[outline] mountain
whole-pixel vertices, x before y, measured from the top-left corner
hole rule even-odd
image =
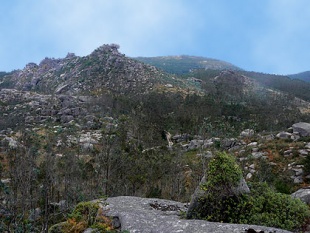
[[[86,93],[88,95],[92,93],[100,94],[106,91],[111,91],[117,93],[144,93],[149,91],[156,86],[166,85],[169,82],[177,82],[177,80],[172,80],[170,75],[165,74],[154,67],[150,66],[129,58],[118,52],[118,45],[104,45],[94,51],[89,55],[82,58],[70,53],[65,58],[61,59],[46,58],[39,63],[41,64],[30,63],[22,70],[16,71],[9,75],[2,77],[0,88],[12,88],[25,91],[33,91],[48,94],[69,94],[73,95]]]
[[[190,72],[195,69],[202,69],[225,70],[241,70],[240,68],[229,63],[224,61],[209,58],[181,55],[183,56],[172,56],[150,57],[139,57],[133,58],[145,63],[156,67],[166,72],[176,74],[185,74]]]
[[[306,82],[293,80],[288,77],[249,72],[238,69],[226,69],[224,65],[212,65],[213,69],[204,67],[196,69],[186,56],[184,66],[174,58],[174,69],[183,70],[182,75],[170,73],[152,65],[127,57],[119,52],[116,44],[100,46],[87,56],[80,57],[70,53],[64,58],[45,58],[39,64],[29,63],[24,69],[0,74],[0,200],[0,217],[0,228],[14,232],[38,232],[69,217],[69,221],[73,228],[86,227],[86,223],[76,221],[68,215],[76,203],[104,196],[135,196],[164,198],[188,202],[204,173],[210,157],[223,150],[235,156],[248,180],[267,183],[279,192],[290,193],[309,181],[307,177],[310,169],[302,166],[310,147],[307,136],[287,128],[300,121],[310,122],[309,86]],[[87,207],[86,203],[82,202],[81,206]],[[78,213],[76,219],[82,220]]]
[[[205,79],[207,77],[214,77],[224,70],[231,70],[242,75],[255,79],[256,81],[267,88],[270,88],[282,91],[295,96],[306,100],[310,100],[310,84],[306,82],[310,76],[309,72],[306,72],[294,75],[279,75],[255,72],[246,71],[227,62],[213,59],[191,56],[165,56],[161,57],[142,57],[134,58],[145,63],[156,67],[168,73],[181,75],[186,78],[193,77]]]
[[[305,71],[307,72],[304,72],[296,74],[288,75],[290,78],[294,79],[298,79],[308,82],[310,82],[310,71]]]
[[[87,122],[94,128],[98,128],[101,124],[96,124],[102,117],[113,116],[117,118],[122,114],[137,118],[131,114],[138,111],[141,115],[139,124],[143,129],[152,126],[151,132],[157,133],[156,137],[149,135],[149,144],[156,144],[160,139],[158,132],[168,129],[193,133],[198,133],[198,127],[206,116],[217,123],[219,119],[227,123],[232,119],[236,119],[229,123],[240,130],[248,122],[256,121],[257,129],[261,130],[274,129],[289,125],[297,119],[307,119],[310,84],[297,80],[293,80],[288,77],[243,71],[227,63],[215,60],[186,56],[179,57],[157,58],[161,61],[165,60],[170,61],[168,68],[184,67],[183,71],[190,68],[190,73],[178,75],[165,72],[153,66],[125,56],[118,51],[118,45],[113,44],[100,46],[89,55],[82,57],[69,53],[64,59],[45,58],[39,64],[29,63],[24,69],[6,73],[1,73],[0,82],[1,107],[3,112],[0,128],[4,129],[40,124],[47,121],[65,123],[75,121],[83,126]],[[195,69],[194,64],[204,64],[204,69]],[[264,117],[267,112],[270,121],[266,122]],[[236,70],[221,70],[231,67]],[[88,121],[89,116],[92,116],[92,122]],[[212,64],[206,69],[208,63]]]

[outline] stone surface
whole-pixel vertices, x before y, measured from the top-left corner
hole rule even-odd
[[[282,132],[279,133],[275,136],[278,138],[283,139],[287,139],[291,138],[292,134],[287,132],[282,131]]]
[[[292,125],[294,134],[295,133],[299,133],[298,134],[303,137],[308,136],[310,136],[310,124],[308,123],[302,122],[300,122]]]
[[[263,226],[236,224],[231,224],[211,222],[203,220],[191,220],[183,219],[179,216],[180,212],[186,210],[186,205],[182,203],[168,200],[158,199],[153,199],[125,196],[107,198],[106,202],[109,204],[104,207],[108,216],[118,216],[121,224],[121,229],[130,231],[130,233],[173,233],[177,232],[184,233],[228,233],[240,233],[245,232],[246,229],[253,229],[257,231],[284,233],[290,233],[287,231]]]
[[[264,156],[266,154],[263,152],[252,152],[251,154],[254,159],[258,159]]]
[[[254,132],[255,133],[253,129],[246,129],[240,133],[240,136],[243,137],[250,137],[254,136]]]
[[[203,145],[204,141],[203,140],[199,140],[193,139],[195,140],[191,140],[188,146],[188,149],[191,150],[199,148]]]
[[[221,143],[221,147],[225,149],[229,149],[234,147],[238,145],[238,140],[234,138],[226,138],[222,140]]]
[[[290,195],[294,198],[298,198],[304,202],[304,203],[309,204],[310,204],[310,187],[305,187],[307,188],[302,188],[298,190],[292,194]]]

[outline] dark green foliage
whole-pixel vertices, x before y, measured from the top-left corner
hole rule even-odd
[[[10,74],[11,76],[14,72],[15,71],[7,73],[5,72],[0,72],[0,89],[3,88],[13,88],[14,86],[14,82],[12,79],[11,81]]]
[[[310,211],[307,205],[306,205],[298,199],[294,199],[288,195],[275,192],[269,188],[266,183],[254,183],[250,185],[251,190],[251,194],[243,194],[239,195],[231,191],[233,186],[240,180],[241,174],[240,169],[232,157],[224,153],[220,153],[208,164],[207,181],[202,187],[206,192],[205,196],[200,200],[201,206],[196,212],[196,217],[210,221],[249,224],[264,225],[272,227],[276,227],[289,230],[293,230],[301,228],[302,226],[310,216]]]
[[[196,217],[209,220],[210,221],[219,221],[230,222],[230,212],[226,214],[227,210],[233,208],[239,197],[234,193],[233,188],[237,186],[238,183],[242,177],[242,171],[236,163],[234,157],[230,155],[223,152],[224,153],[218,153],[209,163],[207,168],[206,177],[207,182],[201,187],[206,193],[204,197],[200,201],[200,208],[195,210]]]
[[[96,216],[99,209],[99,204],[95,202],[80,202],[74,209],[72,213],[67,217],[72,218],[73,218],[77,221],[81,221],[83,220],[87,221],[88,226],[89,225],[92,225],[95,221]]]
[[[146,196],[148,198],[161,198],[162,194],[161,195],[162,191],[158,186],[155,187],[151,187],[149,191]]]
[[[241,222],[253,224],[257,224],[276,227],[289,230],[295,230],[301,228],[305,223],[310,216],[309,207],[300,200],[298,199],[294,199],[289,195],[278,193],[275,192],[268,187],[266,183],[259,183],[255,184],[251,187],[251,191],[250,200],[252,205],[248,214],[249,218]]]
[[[304,167],[304,171],[306,174],[310,174],[310,156],[306,156],[303,161]]]
[[[280,193],[287,194],[289,195],[290,194],[294,191],[293,186],[294,188],[294,185],[292,181],[292,180],[285,179],[280,177],[277,177],[273,183],[275,190]]]
[[[204,189],[211,192],[218,192],[218,194],[222,194],[222,192],[226,190],[230,190],[237,185],[242,177],[242,172],[240,168],[236,162],[234,157],[224,152],[219,153],[209,162],[206,175],[207,177],[207,181],[205,185],[204,184]],[[227,193],[223,194],[226,195]]]

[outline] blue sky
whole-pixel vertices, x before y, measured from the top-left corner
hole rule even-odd
[[[23,68],[29,61],[38,63],[46,57],[63,58],[69,52],[73,52],[77,55],[84,57],[103,44],[116,43],[120,45],[120,51],[128,56],[196,55],[223,60],[247,70],[269,73],[290,74],[310,70],[310,0],[305,0],[60,0],[10,0],[0,2],[0,71],[9,71]]]

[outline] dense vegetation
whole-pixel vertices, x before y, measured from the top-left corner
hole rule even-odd
[[[265,183],[251,183],[251,193],[235,193],[232,187],[236,187],[242,176],[242,171],[232,156],[224,153],[219,153],[209,162],[206,173],[207,181],[201,188],[205,191],[205,196],[199,200],[201,203],[200,209],[196,209],[195,218],[205,219],[210,221],[251,224],[270,226],[276,227],[289,230],[299,230],[306,222],[310,216],[310,212],[309,207],[298,199],[294,199],[288,195],[275,192]]]

